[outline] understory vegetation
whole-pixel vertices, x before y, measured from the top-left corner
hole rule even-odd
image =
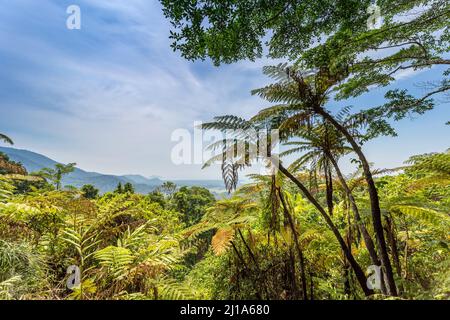
[[[309,299],[363,299],[364,294],[335,236],[317,210],[297,189],[295,185],[280,174],[272,176],[253,175],[251,183],[243,185],[227,199],[215,200],[209,191],[199,187],[167,189],[143,195],[121,190],[93,197],[82,192],[91,188],[57,190],[52,184],[29,181],[31,176],[3,175],[0,181],[0,298],[5,299]],[[449,256],[450,154],[446,152],[412,157],[403,168],[377,171],[376,185],[381,199],[383,229],[394,268],[400,299],[448,299],[450,292]],[[327,191],[332,183],[330,204],[333,208],[330,217],[359,265],[365,268],[372,264],[361,229],[363,225],[371,238],[374,234],[370,221],[370,211],[365,183],[360,170],[345,178],[352,197],[335,174],[327,178],[318,167],[312,172],[299,167],[294,174],[322,204],[327,204]],[[80,285],[68,290],[67,268],[72,265],[80,267]],[[380,290],[375,290],[372,299],[384,298]],[[358,208],[360,218],[356,219],[353,204]],[[30,188],[23,188],[24,181]]]

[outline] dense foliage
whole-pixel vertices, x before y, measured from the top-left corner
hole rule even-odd
[[[0,293],[1,299],[166,299],[186,298],[209,299],[300,299],[305,295],[311,299],[358,299],[364,296],[335,237],[314,207],[296,189],[293,183],[279,174],[274,182],[270,176],[253,176],[253,183],[244,185],[229,198],[216,201],[206,189],[181,187],[169,197],[156,192],[146,196],[122,191],[91,197],[92,185],[79,190],[56,190],[51,184],[22,193],[16,193],[12,177],[3,176],[0,181]],[[450,218],[448,211],[450,203],[450,154],[446,152],[414,156],[395,174],[380,174],[376,181],[382,202],[383,224],[401,298],[448,299],[450,294],[449,273],[449,237]],[[356,260],[364,267],[372,263],[346,193],[337,176],[333,174],[333,222],[344,236]],[[374,234],[368,223],[370,214],[364,180],[357,171],[347,181],[369,234]],[[326,177],[317,170],[314,177],[300,168],[296,174],[322,202],[326,202]],[[77,265],[81,272],[81,285],[70,290],[66,287],[67,267]]]

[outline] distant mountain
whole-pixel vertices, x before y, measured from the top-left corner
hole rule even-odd
[[[147,178],[141,175],[124,175],[120,177],[125,179],[128,180],[129,180],[136,184],[148,184],[152,185],[157,184],[159,185],[161,182],[162,181],[158,178],[154,177]]]
[[[62,182],[64,186],[70,185],[79,188],[86,184],[92,184],[103,193],[114,190],[119,183],[132,183],[136,192],[144,194],[152,191],[163,184],[164,180],[156,176],[148,177],[134,174],[118,176],[85,171],[77,167],[75,171],[64,177]],[[0,151],[8,155],[11,160],[22,163],[29,173],[38,171],[44,168],[50,168],[55,166],[58,162],[38,153],[30,151],[6,147],[0,147]],[[214,194],[221,194],[224,190],[223,182],[219,180],[172,180],[179,186],[201,186],[210,189]]]

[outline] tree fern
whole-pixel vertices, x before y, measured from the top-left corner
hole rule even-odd
[[[117,246],[127,248],[131,250],[136,250],[147,240],[148,236],[147,230],[146,230],[149,226],[149,222],[146,222],[148,223],[142,225],[135,229],[136,230],[131,231],[130,226],[128,226],[126,231],[123,233],[122,237],[118,239],[118,241]],[[156,228],[150,228],[154,231],[156,231]]]

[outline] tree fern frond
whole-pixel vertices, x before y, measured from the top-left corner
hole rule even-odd
[[[288,156],[292,154],[299,153],[306,151],[310,149],[310,147],[305,145],[300,147],[294,148],[284,151],[280,153],[280,157],[283,157]]]
[[[410,205],[404,205],[400,204],[398,205],[394,205],[390,207],[390,210],[395,212],[396,211],[400,212],[404,214],[409,215],[421,220],[434,224],[438,223],[444,219],[449,219],[448,212],[447,214],[428,208]]]
[[[2,140],[2,141],[11,145],[15,144],[14,143],[12,140],[12,139],[5,135],[0,133],[0,140]]]
[[[159,289],[160,299],[169,300],[190,300],[195,298],[195,295],[193,291],[191,286],[187,283],[180,283],[175,280],[166,278],[161,280],[158,285]]]
[[[230,115],[221,116],[215,117],[213,122],[203,123],[201,127],[207,130],[217,130],[221,131],[230,130],[247,130],[252,128],[252,123],[242,118],[236,116]]]
[[[220,255],[227,251],[227,250],[230,246],[235,234],[234,229],[230,228],[221,228],[223,229],[219,229],[213,237],[211,242],[213,250],[216,255]]]
[[[263,74],[264,74],[278,81],[288,81],[289,79],[289,73],[287,67],[288,67],[288,63],[284,62],[286,63],[279,63],[278,65],[274,66],[264,66],[263,69]]]
[[[232,192],[231,191],[236,189],[238,181],[238,165],[233,162],[229,161],[224,161],[222,164],[222,176],[225,184],[226,190],[230,193]]]

